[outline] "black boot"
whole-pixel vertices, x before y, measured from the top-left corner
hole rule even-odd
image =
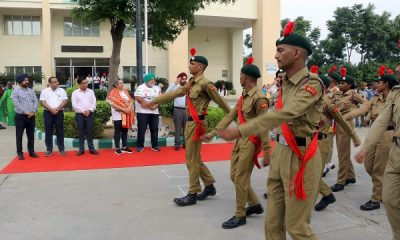
[[[266,193],[263,194],[264,199],[268,199],[268,194]]]
[[[345,185],[351,184],[355,184],[356,183],[356,179],[354,178],[350,178],[352,179],[346,179]]]
[[[344,189],[344,185],[340,184],[333,184],[335,185],[331,186],[332,191],[334,192],[338,192],[343,190]]]
[[[264,210],[261,204],[258,204],[254,206],[248,207],[244,210],[246,210],[246,216],[249,216],[255,214],[261,214],[265,211]]]
[[[222,228],[226,229],[230,229],[238,227],[243,225],[246,224],[246,217],[237,217],[235,216],[226,221],[222,224]]]
[[[330,204],[335,202],[336,200],[333,194],[331,192],[331,194],[322,198],[319,203],[315,205],[315,209],[316,211],[320,211],[324,209]]]
[[[187,194],[186,196],[179,198],[174,198],[173,201],[179,206],[187,206],[196,204],[197,200],[197,194]]]
[[[214,186],[212,185],[214,184],[209,184],[211,185],[206,186],[203,191],[199,194],[198,193],[197,200],[201,201],[206,199],[209,196],[214,196],[216,194],[216,190]]]
[[[360,206],[360,209],[365,211],[369,211],[377,209],[381,208],[380,207],[380,202],[374,202],[370,200],[371,201],[369,201],[364,204]]]

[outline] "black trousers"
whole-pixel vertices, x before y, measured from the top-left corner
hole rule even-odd
[[[16,138],[17,154],[19,155],[23,154],[22,141],[23,134],[25,129],[26,129],[27,141],[28,152],[30,153],[34,153],[34,139],[35,121],[35,117],[28,118],[28,116],[24,114],[17,114],[16,112],[15,116],[16,132]]]
[[[120,148],[120,141],[122,138],[122,146],[123,148],[127,147],[127,134],[129,129],[127,128],[123,128],[122,125],[122,120],[115,120],[117,121],[113,121],[114,125],[114,138],[115,148],[118,149]]]
[[[45,136],[45,140],[47,151],[53,151],[53,136],[54,128],[55,128],[57,140],[57,144],[59,151],[63,151],[65,150],[64,143],[64,130],[63,126],[64,122],[64,112],[62,111],[60,112],[56,115],[51,114],[49,111],[44,110],[43,116],[44,118]]]
[[[144,147],[145,135],[145,131],[146,133],[147,126],[149,126],[151,135],[151,143],[152,147],[158,147],[158,132],[159,118],[159,114],[158,114],[137,113],[137,125],[138,129],[137,140],[137,147]]]
[[[175,130],[175,146],[180,146],[180,137],[183,130],[183,134],[184,133],[187,120],[187,116],[185,108],[180,108],[174,107],[173,117]],[[185,143],[186,142],[182,143],[185,144]]]
[[[84,147],[85,135],[86,137],[87,143],[89,150],[94,150],[93,139],[93,132],[94,118],[94,114],[92,113],[88,116],[87,117],[81,113],[76,113],[75,117],[77,124],[79,135],[79,149],[80,151],[84,151]]]

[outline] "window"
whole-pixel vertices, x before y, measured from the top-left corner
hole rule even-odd
[[[136,37],[136,29],[134,27],[129,25],[130,24],[126,24],[126,28],[124,30],[123,36],[126,37]]]
[[[6,66],[6,71],[7,73],[17,75],[26,73],[27,74],[33,76],[33,78],[37,83],[41,83],[42,75],[42,67],[40,66]]]
[[[4,34],[6,35],[27,36],[39,36],[41,31],[41,27],[40,18],[39,16],[6,16],[8,15],[4,16]]]
[[[136,78],[137,72],[137,67],[135,66],[123,66],[123,79],[129,80],[135,78]],[[156,67],[154,66],[148,66],[148,71],[151,73],[155,73],[156,71]],[[143,65],[143,73],[145,73],[145,68]]]
[[[64,20],[64,36],[79,36],[92,37],[96,37],[100,36],[100,27],[99,23],[90,23],[86,24],[81,21],[80,19],[76,18],[69,17],[65,17]]]

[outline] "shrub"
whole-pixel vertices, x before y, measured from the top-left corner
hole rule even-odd
[[[97,104],[95,114],[95,118],[99,120],[102,124],[106,124],[110,119],[111,115],[111,108],[110,104],[106,101],[97,101]]]
[[[174,103],[172,99],[170,102],[164,103],[159,105],[159,112],[160,116],[171,117],[173,116],[173,113]]]
[[[155,79],[156,81],[157,86],[160,82],[161,84],[162,82],[163,86],[161,90],[163,92],[165,92],[167,89],[169,85],[169,83],[167,79],[165,78],[157,78]]]
[[[97,101],[102,101],[106,100],[107,96],[107,91],[105,90],[99,89],[95,89],[94,92]]]
[[[209,132],[215,128],[218,123],[225,115],[225,113],[221,108],[217,107],[208,107],[207,112],[207,117],[206,117],[208,125],[208,132]]]
[[[12,73],[11,73],[3,72],[5,73],[0,73],[0,86],[1,84],[5,86],[7,83],[8,82],[12,82],[14,84],[16,80],[15,77],[16,76]]]

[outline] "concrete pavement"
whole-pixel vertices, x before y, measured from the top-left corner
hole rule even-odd
[[[172,198],[185,194],[187,190],[187,173],[185,164],[177,165],[99,170],[39,173],[0,175],[0,240],[24,240],[28,239],[53,240],[63,239],[83,240],[136,239],[150,240],[169,239],[173,240],[242,239],[264,239],[264,215],[249,217],[246,225],[232,230],[221,229],[222,222],[233,216],[235,201],[233,184],[229,180],[229,161],[206,163],[216,178],[217,196],[189,207],[178,207],[172,202]],[[371,191],[371,181],[362,165],[356,164],[357,184],[346,187],[344,191],[335,194],[337,201],[322,212],[312,212],[312,227],[317,232],[319,239],[328,240],[346,239],[363,240],[391,239],[390,227],[383,208],[370,212],[359,211],[359,206],[369,199]],[[11,127],[6,130],[0,130],[0,168],[5,167],[15,155],[15,129]],[[255,169],[252,179],[252,184],[261,199],[265,189],[265,185],[268,168],[260,170]],[[336,170],[329,172],[326,181],[330,184],[335,184]],[[37,151],[45,151],[44,141],[36,141],[35,146]],[[357,129],[361,138],[365,137],[367,129]],[[337,163],[336,149],[333,156]],[[132,157],[139,154],[135,152]],[[264,207],[266,201],[262,200]]]

